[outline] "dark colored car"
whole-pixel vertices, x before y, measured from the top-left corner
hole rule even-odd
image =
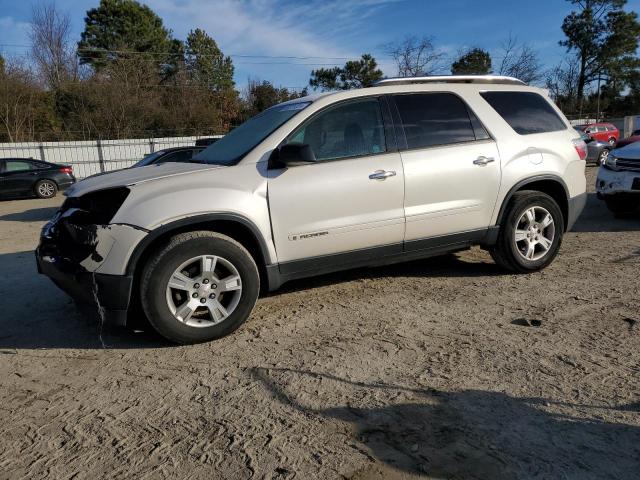
[[[51,163],[33,159],[13,158],[0,159],[0,195],[4,197],[35,196],[42,198],[53,198],[58,191],[66,189],[76,181],[71,166]]]
[[[583,132],[580,128],[576,127],[576,129],[580,135],[581,139],[587,144],[587,155],[586,162],[592,162],[598,165],[603,164],[613,146],[608,142],[599,141],[594,139],[587,134]]]
[[[640,130],[637,130],[633,132],[631,136],[621,139],[617,142],[616,147],[617,148],[621,148],[633,143],[640,141]]]
[[[169,148],[150,153],[141,160],[134,164],[131,168],[145,166],[155,164],[159,164],[169,162],[188,162],[196,155],[206,148],[205,146],[186,146],[184,147],[179,147]]]
[[[201,138],[196,140],[195,145],[198,146],[208,146],[220,140],[220,138],[210,137],[212,138]]]

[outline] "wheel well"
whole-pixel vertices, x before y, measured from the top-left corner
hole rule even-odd
[[[558,181],[550,179],[545,179],[541,180],[536,180],[517,187],[508,197],[502,209],[500,217],[501,219],[506,209],[506,205],[511,199],[512,195],[518,191],[528,190],[539,191],[548,195],[554,199],[560,208],[563,215],[564,225],[565,231],[568,225],[568,203],[567,192],[564,186]]]
[[[260,278],[261,288],[267,288],[266,260],[259,242],[251,228],[237,221],[231,220],[213,220],[184,225],[164,232],[149,243],[135,261],[135,267],[133,272],[134,278],[135,291],[134,295],[138,295],[138,289],[141,272],[149,258],[158,247],[177,234],[193,231],[206,230],[219,233],[226,235],[240,243],[249,253],[253,258],[258,268]]]
[[[36,185],[40,182],[45,181],[49,181],[55,184],[57,189],[58,187],[58,183],[54,180],[50,178],[46,177],[44,178],[39,178],[35,181],[33,185],[35,189],[35,185]]]

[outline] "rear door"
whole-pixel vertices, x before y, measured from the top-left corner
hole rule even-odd
[[[3,195],[7,194],[5,182],[4,183],[5,177],[5,160],[0,160],[0,196]]]
[[[23,194],[32,192],[33,187],[38,178],[38,171],[31,162],[26,160],[17,159],[15,160],[6,160],[3,176],[3,189],[6,194]]]
[[[404,216],[403,205],[404,181],[402,164],[399,153],[387,140],[383,116],[387,105],[380,99],[372,97],[339,103],[320,111],[291,133],[285,142],[297,142],[310,145],[316,157],[316,163],[286,168],[276,168],[269,171],[268,193],[274,241],[282,273],[335,266],[346,262],[366,260],[366,255],[380,255],[382,251],[373,247],[383,247],[384,254],[401,252],[404,232]],[[335,254],[348,252],[347,258]],[[306,262],[293,262],[318,257]]]
[[[468,231],[471,236],[479,237],[490,224],[500,184],[501,174],[499,156],[496,144],[473,113],[461,98],[453,93],[434,92],[426,93],[396,94],[392,96],[397,108],[396,112],[407,142],[400,151],[405,175],[405,213],[406,219],[405,250],[421,249],[432,242],[423,240],[460,233],[461,241]],[[474,237],[468,240],[478,240]]]

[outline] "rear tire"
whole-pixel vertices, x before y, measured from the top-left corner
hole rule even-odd
[[[35,193],[38,198],[46,199],[55,197],[58,190],[57,184],[53,180],[43,179],[45,180],[40,180],[35,184],[34,189]]]
[[[553,198],[546,194],[536,191],[519,191],[514,194],[503,217],[496,245],[491,248],[490,252],[495,262],[502,267],[511,271],[523,273],[541,270],[550,264],[558,253],[561,244],[564,231],[564,220],[561,210]]]
[[[616,143],[616,139],[614,137],[610,137],[612,138],[609,138],[608,143],[612,146],[614,146]]]
[[[142,272],[140,287],[140,297],[143,309],[150,323],[162,336],[175,343],[188,344],[208,341],[228,335],[239,327],[249,316],[257,300],[260,287],[258,268],[249,252],[239,243],[227,236],[209,231],[196,231],[176,235],[150,257]]]

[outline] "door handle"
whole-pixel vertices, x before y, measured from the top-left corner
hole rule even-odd
[[[481,166],[483,166],[487,165],[487,164],[495,161],[496,160],[492,157],[479,156],[475,161],[474,159],[473,164]]]
[[[389,177],[395,176],[397,172],[393,171],[378,170],[369,175],[369,179],[374,180],[384,180]]]

